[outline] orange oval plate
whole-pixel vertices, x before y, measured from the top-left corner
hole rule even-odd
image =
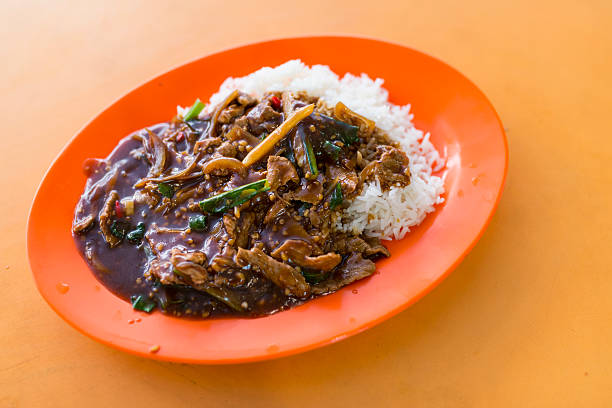
[[[495,110],[482,92],[458,71],[431,57],[406,47],[372,39],[333,36],[281,39],[239,47],[210,55],[172,70],[147,82],[119,99],[90,122],[66,146],[48,171],[38,190],[30,212],[27,234],[29,260],[39,291],[55,311],[70,324],[87,335],[108,345],[146,357],[188,363],[231,363],[263,360],[301,352],[338,341],[373,326],[401,311],[431,290],[462,260],[483,233],[499,201],[507,169],[508,151],[504,131]],[[79,254],[71,236],[71,224],[74,208],[87,181],[81,169],[85,158],[106,157],[121,138],[145,126],[169,120],[175,113],[177,104],[190,105],[196,97],[207,99],[228,76],[242,76],[265,66],[274,66],[297,57],[307,64],[325,64],[339,75],[367,73],[371,78],[383,78],[393,104],[412,104],[416,127],[431,132],[433,144],[447,157],[445,202],[403,240],[389,243],[392,257],[377,262],[377,274],[328,296],[316,299],[296,308],[263,318],[192,321],[169,317],[157,312],[149,315],[134,311],[129,303],[115,296],[97,281]]]

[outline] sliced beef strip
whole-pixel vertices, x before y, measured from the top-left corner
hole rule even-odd
[[[160,176],[164,170],[168,161],[168,151],[166,146],[157,134],[147,129],[148,137],[143,137],[142,140],[149,162],[152,163],[147,176],[151,178]]]
[[[272,257],[283,260],[289,260],[301,267],[326,272],[330,271],[340,263],[343,258],[339,255],[332,252],[314,257],[310,256],[312,252],[312,246],[306,241],[290,239],[285,242],[271,253]]]
[[[283,120],[283,115],[273,109],[270,105],[269,101],[264,100],[251,109],[247,115],[248,124],[250,130],[254,135],[259,136],[265,133],[269,134],[281,124]]]
[[[361,253],[367,257],[383,256],[387,257],[391,255],[388,250],[381,244],[380,239],[373,237],[369,237],[365,240],[356,236],[349,236],[347,237],[338,237],[333,243],[333,249],[339,252],[345,253],[348,252]]]
[[[221,145],[224,141],[219,137],[210,137],[197,141],[194,147],[194,154],[201,151],[209,153],[213,153],[214,152],[213,148]]]
[[[229,239],[233,239],[234,244],[233,245],[237,247],[246,247],[249,241],[249,235],[256,217],[255,213],[247,212],[237,219],[234,215],[226,214],[223,217],[223,221],[226,232]]]
[[[260,270],[260,272],[276,285],[293,295],[299,298],[306,298],[310,293],[310,286],[305,280],[303,276],[294,268],[284,263],[278,261],[267,255],[259,248],[254,248],[250,250],[239,248],[236,256],[236,260],[239,265],[252,265]]]
[[[227,124],[231,122],[235,118],[243,115],[245,107],[239,104],[232,104],[219,113],[218,122],[222,124]]]
[[[235,269],[239,268],[234,259],[236,251],[233,247],[229,245],[225,245],[219,254],[218,254],[211,260],[210,266],[214,271],[218,273],[226,271],[230,269]]]
[[[253,136],[249,131],[242,127],[235,124],[234,126],[230,128],[228,132],[226,132],[224,136],[230,141],[239,141],[244,140],[248,145],[253,146],[257,145],[261,141],[257,137]]]
[[[340,182],[343,194],[346,199],[351,196],[353,192],[355,192],[359,182],[359,178],[354,170],[350,170],[345,168],[341,166],[331,165],[327,165],[328,178],[332,180],[337,179],[338,182]]]
[[[109,191],[109,193],[99,214],[99,223],[102,234],[105,240],[109,245],[112,248],[118,245],[121,241],[121,239],[113,235],[111,231],[112,218],[114,213],[114,209],[115,203],[119,198],[119,193],[115,190]]]
[[[286,185],[289,181],[298,182],[299,178],[295,168],[287,158],[279,156],[269,156],[267,164],[267,178],[271,191],[276,191],[281,186]]]
[[[373,274],[375,270],[375,264],[371,260],[363,258],[360,253],[353,253],[342,266],[336,269],[332,276],[323,282],[312,286],[312,293],[318,295],[336,291],[342,287]]]
[[[232,143],[228,141],[226,141],[221,144],[216,150],[216,154],[218,153],[220,156],[229,157],[235,158],[237,155],[237,150],[236,146]]]
[[[281,198],[277,198],[273,205],[270,208],[266,214],[264,220],[264,225],[269,223],[279,216],[284,213],[288,205],[286,201]]]
[[[145,275],[155,277],[163,284],[178,284],[201,285],[205,283],[208,279],[208,274],[205,266],[206,256],[203,252],[197,251],[189,251],[182,247],[176,246],[158,256],[149,263],[149,268]]]
[[[200,285],[207,281],[208,277],[208,274],[204,265],[206,261],[206,255],[202,252],[197,251],[187,252],[176,247],[171,249],[171,255],[170,262],[173,267],[173,273],[188,279],[188,281],[195,285]]]
[[[236,239],[236,246],[244,248],[248,247],[251,231],[255,223],[256,219],[256,213],[247,213],[242,215],[240,219],[240,225],[238,233]]]
[[[205,266],[206,256],[204,253],[197,251],[188,251],[183,248],[174,247],[170,252],[171,254],[169,260],[166,252],[165,257],[155,258],[149,264],[149,268],[144,275],[146,277],[156,277],[162,284],[169,285],[188,285],[199,291],[203,291],[218,301],[228,306],[237,311],[243,311],[242,300],[239,295],[227,287],[227,280],[218,274],[211,276],[208,274]]]
[[[391,255],[388,249],[384,246],[382,244],[380,239],[376,237],[366,237],[365,240],[370,247],[363,251],[364,255],[369,257],[374,256],[381,255],[387,257]]]
[[[375,178],[379,180],[383,191],[387,190],[391,187],[396,185],[403,186],[410,184],[410,177],[409,160],[405,153],[395,147],[387,146],[378,146],[377,151],[379,158],[369,163],[361,172],[360,176],[361,182]]]
[[[77,205],[76,216],[80,218],[74,220],[74,225],[83,223],[90,215],[95,218],[94,214],[96,210],[95,202],[115,188],[120,170],[128,163],[128,159],[123,159],[114,163],[106,173],[97,181],[92,183],[92,178],[88,179],[85,192]],[[95,161],[90,164],[86,162],[86,172],[96,173],[101,171],[107,166],[111,164],[106,161]],[[85,216],[83,215],[87,208],[89,214]]]
[[[290,115],[296,110],[311,103],[315,103],[318,98],[314,98],[309,97],[306,93],[302,92],[284,91],[281,97],[282,105],[282,109],[286,118]]]
[[[230,214],[225,214],[222,219],[223,221],[223,225],[227,234],[228,238],[235,238],[237,229],[237,220],[235,216]]]
[[[288,192],[283,195],[284,199],[289,201],[294,200],[305,202],[312,204],[317,204],[322,200],[323,196],[323,187],[321,183],[317,180],[310,180],[302,179],[301,181],[300,188]]]
[[[82,233],[87,231],[93,224],[95,220],[94,216],[90,214],[80,219],[75,219],[73,223],[73,232],[76,233]]]
[[[308,218],[312,227],[316,229],[320,229],[323,221],[321,216],[317,210],[315,209],[310,209],[308,212]]]

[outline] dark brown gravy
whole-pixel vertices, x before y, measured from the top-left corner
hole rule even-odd
[[[309,104],[311,113],[318,99],[304,94],[277,93],[267,93],[259,101],[243,93],[234,93],[212,113],[197,119],[177,117],[170,122],[149,127],[123,139],[105,160],[87,160],[84,166],[89,181],[76,209],[73,230],[76,243],[98,280],[118,296],[132,303],[135,309],[149,312],[155,309],[170,315],[195,318],[227,316],[254,317],[270,314],[332,292],[374,273],[376,258],[391,255],[378,239],[337,228],[337,221],[342,220],[344,210],[369,178],[376,177],[384,185],[407,185],[410,181],[408,159],[374,123],[350,111],[342,104],[303,116],[298,124],[286,116],[297,115],[291,106],[298,108]],[[293,123],[280,138],[270,143],[264,142],[271,133],[283,128],[283,123]],[[259,150],[259,156],[249,163],[247,155]]]
[[[74,235],[75,241],[85,259],[90,265],[97,279],[115,294],[128,301],[135,296],[141,296],[155,300],[161,311],[171,315],[196,318],[216,317],[236,314],[233,310],[224,304],[215,300],[205,293],[186,286],[166,286],[144,278],[143,273],[148,261],[145,242],[139,245],[133,245],[125,242],[111,250],[97,228],[93,228],[83,234]],[[247,268],[243,269],[244,279],[249,282],[249,286],[243,290],[237,289],[245,299],[253,298],[249,305],[249,310],[240,314],[248,316],[257,316],[272,313],[299,303],[297,299],[288,297],[278,288],[270,282],[253,273]],[[141,143],[130,136],[121,141],[104,163],[117,171],[117,178],[113,188],[119,192],[120,196],[131,196],[133,191],[132,185],[147,174],[148,166],[141,160],[136,159],[129,154],[132,150],[140,147]],[[222,222],[220,216],[211,216],[208,221],[211,227],[207,232],[190,232],[183,241],[180,234],[155,233],[151,240],[168,247],[180,244],[202,250],[210,261],[219,254],[215,225]],[[142,211],[136,211],[132,216],[124,218],[133,225],[143,222],[147,225],[157,224],[169,229],[186,229],[190,216],[201,214],[187,210],[177,216],[173,210],[164,216],[160,213],[148,211],[144,217]],[[85,167],[91,172],[88,186],[92,186],[107,174],[103,162],[94,162],[88,161]],[[100,209],[103,204],[105,194],[90,195],[90,200],[81,200],[82,209],[87,212],[91,208]],[[160,134],[167,128],[167,124],[159,124],[148,129]],[[261,234],[266,234],[265,227]]]

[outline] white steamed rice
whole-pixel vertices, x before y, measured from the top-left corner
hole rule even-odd
[[[376,122],[377,126],[387,132],[391,139],[398,142],[401,148],[410,157],[411,183],[405,187],[394,187],[383,193],[378,182],[369,182],[346,210],[342,220],[337,220],[337,227],[343,230],[379,237],[383,239],[402,239],[412,227],[421,223],[427,214],[433,211],[435,205],[443,202],[444,184],[442,179],[431,174],[444,166],[444,162],[429,139],[429,134],[415,128],[411,121],[410,105],[398,106],[388,102],[388,92],[382,87],[383,79],[372,80],[365,73],[358,77],[348,74],[341,78],[324,65],[307,66],[299,60],[292,60],[274,68],[266,67],[243,77],[226,79],[217,93],[211,96],[207,109],[211,109],[236,88],[260,98],[266,91],[305,91],[312,95],[322,98],[331,106],[341,101],[352,110]],[[179,114],[184,114],[184,108],[179,108]]]

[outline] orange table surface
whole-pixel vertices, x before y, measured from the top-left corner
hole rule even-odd
[[[0,168],[0,407],[214,406],[243,407],[326,406],[469,407],[612,407],[612,192],[610,112],[612,108],[612,1],[597,1],[453,1],[235,1],[108,1],[88,2],[6,1],[0,5],[0,110],[3,120]],[[433,55],[456,67],[481,87],[495,105],[507,129],[510,151],[509,175],[501,204],[482,240],[445,282],[411,308],[375,328],[331,346],[279,360],[235,366],[195,366],[156,362],[125,354],[91,340],[65,324],[38,295],[25,256],[25,227],[30,203],[43,174],[60,149],[82,125],[119,96],[154,75],[202,55],[238,44],[277,37],[321,33],[344,33],[371,36],[401,43]]]

